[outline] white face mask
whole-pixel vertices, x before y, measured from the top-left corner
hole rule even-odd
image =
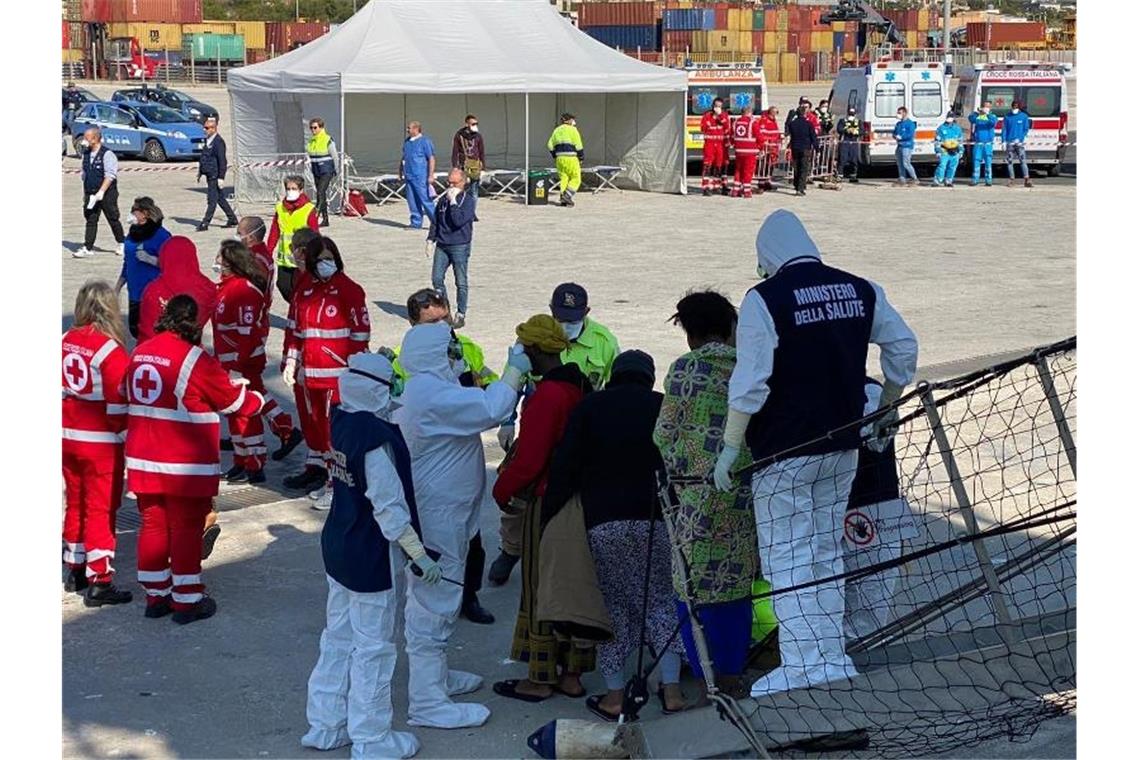
[[[238,233],[234,233],[232,237],[232,239],[238,242],[244,243],[244,237],[242,234]]]
[[[145,224],[147,221],[147,216],[132,215],[135,224],[140,226]]]
[[[559,322],[563,329],[568,339],[572,341],[577,339],[582,333],[584,326],[584,319],[574,322]]]
[[[316,269],[318,276],[323,280],[327,280],[333,276],[337,271],[337,267],[335,262],[330,260],[325,259],[317,262]]]
[[[900,113],[898,114],[897,115],[897,119],[900,120],[900,121],[905,119],[905,114]]]
[[[952,117],[948,117],[944,120],[946,124],[952,124],[954,123],[954,119]]]
[[[1018,108],[1012,108],[1011,111],[1014,114],[1018,114],[1020,111],[1020,109]]]
[[[474,124],[469,127],[470,131],[476,134],[479,130],[478,124]]]
[[[715,107],[713,109],[714,113],[718,114],[722,113],[723,109],[721,106],[713,106]]]
[[[91,147],[91,143],[85,138],[80,141],[81,148],[88,149]]]
[[[819,109],[821,113],[825,113],[828,111],[828,107],[826,104],[820,106]]]
[[[758,265],[756,270],[757,274],[761,281],[766,280],[769,276],[765,269],[762,266]]]
[[[299,190],[293,190],[291,189],[286,191],[285,196],[287,201],[294,201],[298,200],[301,194]]]
[[[984,107],[981,109],[983,114],[989,114],[991,109],[988,107]]]
[[[221,273],[223,270],[223,266],[216,262],[212,265],[212,269],[214,273]]]

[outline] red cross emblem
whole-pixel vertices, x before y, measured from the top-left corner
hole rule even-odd
[[[133,397],[140,403],[148,405],[154,403],[162,391],[162,382],[161,377],[153,365],[147,364],[141,364],[135,369],[132,379]]]
[[[75,353],[70,353],[64,358],[63,365],[63,370],[66,382],[71,389],[75,391],[81,391],[86,387],[88,379],[88,369],[87,364],[79,354]]]
[[[326,307],[325,311],[325,315],[330,318],[335,317],[337,313],[337,307],[331,304]]]

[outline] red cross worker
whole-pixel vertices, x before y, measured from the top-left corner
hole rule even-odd
[[[160,618],[173,611],[174,622],[184,624],[213,616],[217,603],[206,595],[201,575],[202,533],[219,482],[219,415],[257,415],[264,403],[263,396],[240,382],[234,383],[217,359],[200,348],[201,330],[197,303],[188,294],[171,297],[155,325],[155,336],[137,345],[127,368],[128,424],[125,456],[128,488],[136,494],[142,522],[138,538],[138,578],[147,595],[146,618]]]

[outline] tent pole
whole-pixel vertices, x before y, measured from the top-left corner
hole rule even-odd
[[[680,112],[681,130],[681,148],[682,176],[683,180],[681,188],[681,195],[687,195],[687,181],[688,177],[687,172],[688,161],[687,156],[687,117],[686,113],[688,105],[688,95],[687,91],[681,91],[682,100]]]
[[[524,204],[529,206],[529,135],[530,131],[529,116],[529,91],[524,93],[524,125],[524,196]]]
[[[340,121],[339,138],[340,160],[340,170],[338,174],[339,180],[338,184],[341,186],[342,210],[342,214],[344,211],[344,207],[347,202],[348,187],[347,170],[345,162],[346,150],[345,100],[343,88],[343,82],[341,82],[340,93],[340,109],[339,113]]]

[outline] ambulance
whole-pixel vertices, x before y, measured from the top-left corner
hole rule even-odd
[[[684,67],[688,76],[688,101],[686,117],[686,156],[688,161],[701,162],[703,150],[703,136],[700,129],[701,117],[712,108],[714,98],[722,98],[730,117],[738,116],[746,106],[752,106],[756,116],[768,108],[768,90],[763,67],[757,63],[720,63],[692,64]]]
[[[1031,121],[1031,128],[1025,142],[1027,160],[1031,167],[1045,169],[1051,177],[1059,173],[1068,143],[1068,99],[1066,74],[1071,71],[1071,65],[1025,61],[1010,61],[994,63],[977,64],[961,72],[953,104],[964,130],[969,128],[966,118],[987,100],[991,102],[991,112],[1003,118],[1009,112],[1013,101],[1019,101]],[[995,164],[1004,163],[1000,120],[995,140]],[[967,164],[973,159],[967,154]]]
[[[849,108],[854,108],[862,124],[861,165],[894,164],[896,144],[893,135],[898,107],[905,106],[911,119],[917,122],[912,163],[936,163],[937,159],[934,150],[934,133],[950,109],[949,74],[946,64],[934,62],[909,62],[881,60],[861,67],[841,68],[835,78],[829,98],[831,111],[837,123],[845,117]]]

